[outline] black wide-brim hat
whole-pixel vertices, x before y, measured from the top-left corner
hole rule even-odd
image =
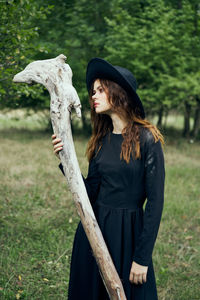
[[[145,114],[143,106],[141,101],[137,93],[136,92],[137,87],[137,83],[135,78],[132,73],[128,69],[118,66],[114,66],[105,60],[100,58],[94,58],[89,61],[87,68],[86,77],[86,81],[88,92],[89,92],[93,83],[96,79],[107,79],[113,81],[122,87],[131,97],[137,113],[143,120],[145,118]]]

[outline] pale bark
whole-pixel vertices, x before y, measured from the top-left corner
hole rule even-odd
[[[51,99],[50,112],[53,129],[57,137],[61,139],[64,145],[63,149],[60,153],[60,157],[64,170],[67,182],[74,199],[78,213],[89,241],[101,275],[104,283],[109,295],[110,299],[115,300],[125,300],[126,298],[121,282],[109,253],[96,219],[87,194],[76,155],[71,130],[71,124],[70,120],[71,112],[71,108],[74,107],[76,111],[77,116],[81,118],[81,104],[77,93],[72,84],[72,71],[69,65],[65,63],[66,57],[62,54],[53,59],[32,62],[21,72],[15,75],[13,81],[29,83],[36,82],[45,86],[49,91]]]

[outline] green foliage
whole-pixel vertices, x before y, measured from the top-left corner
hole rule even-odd
[[[2,22],[1,33],[1,52],[3,60],[1,71],[0,91],[2,99],[0,105],[12,107],[21,106],[36,107],[49,107],[49,97],[42,87],[31,87],[11,84],[12,77],[30,61],[55,57],[61,53],[65,54],[74,74],[73,82],[82,102],[83,118],[83,124],[87,120],[86,116],[89,106],[85,82],[85,72],[88,61],[93,57],[101,57],[107,59],[112,63],[129,68],[137,78],[139,87],[138,92],[144,104],[147,115],[166,114],[171,110],[184,111],[186,105],[191,105],[193,116],[199,102],[200,87],[199,83],[200,75],[198,67],[200,63],[200,41],[199,0],[160,0],[156,1],[150,0],[127,0],[95,1],[89,0],[71,1],[52,0],[29,0],[25,1],[11,1],[4,3],[1,7]]]
[[[37,42],[38,38],[38,26],[34,25],[39,21],[44,20],[51,7],[49,6],[40,8],[36,1],[30,0],[13,1],[9,1],[1,2],[0,9],[1,20],[0,33],[0,54],[1,58],[0,73],[0,92],[1,98],[0,103],[0,107],[19,107],[23,106],[28,107],[32,107],[43,106],[45,102],[42,96],[43,92],[43,88],[39,86],[31,88],[26,85],[17,85],[12,83],[13,76],[24,68],[29,62],[33,60],[34,54],[40,51],[40,46]],[[41,101],[26,101],[28,97],[32,99],[41,98]]]
[[[85,79],[86,66],[91,57],[98,56],[103,57],[106,55],[104,48],[105,39],[107,28],[105,20],[105,16],[109,16],[110,12],[110,8],[112,1],[108,3],[107,1],[95,1],[88,0],[72,1],[67,3],[59,0],[52,11],[48,18],[48,23],[49,27],[48,36],[46,36],[46,32],[47,28],[46,23],[40,26],[40,37],[43,43],[43,37],[45,37],[45,43],[47,43],[50,49],[47,57],[54,57],[63,52],[67,57],[67,61],[70,65],[74,74],[73,82],[80,96],[83,106],[83,110],[87,110],[89,108],[88,99],[88,95],[86,90]],[[49,3],[53,3],[53,1],[46,1]]]
[[[136,1],[138,4],[136,10],[132,11],[120,1],[116,0],[114,13],[111,18],[106,18],[109,29],[107,36],[106,48],[108,52],[107,58],[115,63],[119,62],[132,70],[138,80],[139,86],[139,92],[144,103],[146,110],[150,112],[158,112],[162,107],[167,111],[173,108],[179,108],[184,101],[189,101],[195,105],[195,98],[200,94],[199,79],[199,71],[198,66],[200,62],[199,54],[200,52],[200,37],[197,33],[199,32],[199,22],[195,21],[197,12],[188,0],[183,2],[181,9],[178,9],[166,4],[164,0],[152,1],[146,1],[144,5],[139,5],[142,1]]]

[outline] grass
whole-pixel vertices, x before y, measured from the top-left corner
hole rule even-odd
[[[70,259],[74,233],[79,220],[75,210],[71,195],[66,185],[64,177],[58,168],[59,160],[52,154],[51,134],[43,131],[31,122],[29,130],[26,130],[24,126],[14,126],[19,120],[14,120],[11,126],[0,123],[0,141],[1,147],[0,166],[0,176],[1,180],[0,195],[0,299],[29,299],[33,300],[66,299],[68,284]],[[199,243],[200,225],[199,219],[200,177],[200,143],[196,142],[191,144],[183,139],[170,137],[166,131],[166,146],[164,147],[166,167],[165,204],[159,233],[153,255],[159,296],[160,300],[196,300],[200,298],[199,279],[200,247]],[[81,136],[75,136],[74,141],[82,174],[87,175],[87,161],[84,155],[87,139]]]

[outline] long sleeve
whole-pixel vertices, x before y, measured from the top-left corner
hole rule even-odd
[[[60,169],[64,176],[65,176],[65,175],[62,163],[60,163],[59,166]]]
[[[90,202],[92,203],[96,200],[98,193],[100,185],[101,178],[94,158],[93,157],[89,164],[88,170],[88,174],[86,178],[82,175],[83,180],[87,191]],[[63,174],[64,176],[64,172],[62,164],[60,162],[59,167]]]
[[[95,201],[97,197],[99,190],[100,187],[101,177],[98,171],[97,165],[95,161],[95,157],[94,159],[93,157],[89,164],[88,170],[88,174],[86,178],[82,175],[85,185],[88,194],[89,200],[90,198],[91,203]]]
[[[133,259],[135,262],[141,265],[148,266],[151,259],[154,246],[158,232],[163,209],[164,197],[164,187],[165,175],[164,158],[162,149],[160,141],[155,143],[152,137],[147,139],[146,143],[145,156],[145,188],[147,199],[147,201],[144,213],[143,223],[143,227],[142,232],[137,243]]]

